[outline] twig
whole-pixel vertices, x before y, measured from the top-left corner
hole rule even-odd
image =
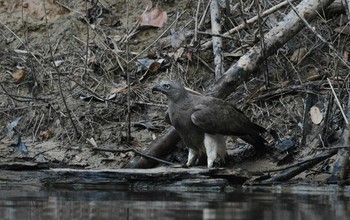
[[[330,86],[334,97],[339,108],[339,110],[340,110],[346,124],[346,126],[349,130],[350,129],[349,127],[349,123],[347,118],[344,112],[340,102],[331,83],[328,77],[327,79],[328,83]]]
[[[208,69],[214,73],[215,73],[215,71],[212,67],[207,64],[209,63],[205,63],[207,62],[198,55],[196,54],[192,54],[203,64],[204,64],[204,67],[205,65]]]
[[[210,7],[211,1],[213,0],[209,0],[207,5],[204,11],[200,21],[198,25],[198,29],[200,29],[201,28],[203,23],[204,23],[206,15]]]
[[[198,17],[199,13],[200,5],[202,2],[203,1],[199,0],[197,4],[197,7],[195,19],[195,26],[194,35],[194,39],[193,37],[194,42],[197,42],[198,24]]]
[[[154,160],[158,162],[160,162],[169,165],[174,165],[174,163],[169,162],[152,156],[145,154],[133,148],[120,149],[116,149],[98,148],[93,148],[94,151],[100,151],[107,152],[118,153],[133,152],[143,157]]]
[[[213,37],[213,36],[218,37],[224,38],[232,40],[235,40],[235,38],[230,36],[228,36],[224,34],[220,34],[216,33],[216,34],[203,31],[197,31],[197,33],[205,35],[209,35]]]
[[[254,0],[256,6],[258,10],[258,30],[260,35],[261,41],[261,46],[263,49],[265,44],[265,40],[264,33],[262,28],[263,20],[262,22],[263,18],[261,16],[261,5],[260,5],[258,0]],[[265,84],[268,89],[269,85],[268,72],[268,67],[267,60],[264,61],[265,66],[264,75],[265,80]],[[262,51],[264,55],[262,56],[266,57],[266,51],[264,48]]]
[[[85,15],[81,12],[71,8],[64,4],[59,1],[55,1],[55,3],[63,7],[64,8],[68,9],[69,11],[74,12],[82,16],[83,16]]]
[[[45,114],[43,113],[41,118],[40,119],[35,131],[33,134],[32,142],[34,143],[36,138],[35,138],[37,135],[40,128],[42,122],[44,118]],[[36,126],[32,127],[35,128],[35,127]]]
[[[21,96],[8,93],[8,92],[5,88],[1,82],[0,81],[0,86],[4,91],[4,93],[2,93],[7,95],[12,99],[19,102],[32,102],[33,100],[48,101],[52,99],[47,98],[41,98],[33,97]],[[17,99],[20,98],[22,99]]]

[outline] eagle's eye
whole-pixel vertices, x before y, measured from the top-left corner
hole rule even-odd
[[[164,88],[168,90],[170,89],[170,84],[164,84]]]

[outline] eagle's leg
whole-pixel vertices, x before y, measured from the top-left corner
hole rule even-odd
[[[198,152],[191,148],[189,148],[188,159],[186,165],[190,167],[191,165],[192,167],[198,158]]]
[[[207,164],[208,168],[212,168],[214,162],[217,157],[217,155],[224,160],[225,159],[226,151],[226,144],[224,136],[220,135],[216,135],[208,134],[206,132],[204,139],[204,143],[206,151],[207,157]]]

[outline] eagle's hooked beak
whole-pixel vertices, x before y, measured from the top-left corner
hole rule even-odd
[[[155,85],[152,89],[152,93],[157,92],[165,93],[164,92],[164,90],[163,90],[161,85],[159,84]]]

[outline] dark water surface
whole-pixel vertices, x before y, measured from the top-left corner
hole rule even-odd
[[[350,219],[350,190],[336,186],[319,188],[301,186],[295,187],[264,189],[244,189],[240,187],[234,188],[228,192],[155,192],[115,191],[87,190],[39,189],[28,186],[6,186],[0,185],[0,219],[8,220],[33,219],[38,220],[43,219],[47,220],[54,219],[133,219],[163,219],[249,219],[253,220],[266,219],[304,219],[308,220],[331,219]]]

